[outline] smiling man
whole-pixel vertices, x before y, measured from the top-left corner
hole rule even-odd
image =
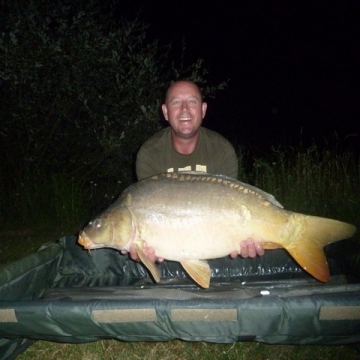
[[[165,101],[162,107],[163,114],[170,126],[158,132],[144,143],[137,154],[136,169],[138,180],[158,174],[167,172],[200,171],[212,174],[222,174],[236,179],[238,175],[238,162],[235,150],[228,140],[219,134],[201,126],[207,110],[207,103],[203,101],[201,91],[195,83],[185,80],[181,80],[172,84],[167,91]],[[239,248],[234,250],[230,255],[233,259],[241,253],[241,257],[253,257],[264,254],[264,250],[261,244],[250,238],[239,242]],[[160,262],[165,259],[156,257],[154,250],[145,246],[144,253],[150,260]],[[130,247],[130,257],[134,260],[139,260],[135,248]]]
[[[180,80],[171,85],[167,91],[165,101],[162,107],[164,118],[168,121],[170,126],[157,133],[144,143],[137,154],[136,171],[138,180],[157,174],[166,172],[193,171],[200,171],[215,174],[222,174],[236,179],[238,175],[238,161],[234,148],[227,139],[215,132],[201,126],[207,110],[207,103],[203,101],[201,92],[198,86],[190,81]]]

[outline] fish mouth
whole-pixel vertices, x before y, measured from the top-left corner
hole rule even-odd
[[[98,243],[100,244],[95,244],[86,234],[84,230],[79,234],[78,241],[77,241],[82,247],[83,245],[84,249],[90,251],[88,250],[96,249],[104,247],[113,247],[104,244]]]
[[[93,249],[95,246],[94,244],[86,234],[83,230],[79,235],[78,239],[78,243],[82,246],[87,250]]]

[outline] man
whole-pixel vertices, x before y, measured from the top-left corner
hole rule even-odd
[[[138,180],[157,174],[168,172],[189,171],[201,171],[213,174],[222,174],[236,179],[238,175],[238,158],[231,143],[218,133],[201,127],[202,122],[207,110],[207,103],[202,101],[202,95],[197,85],[189,81],[179,81],[170,86],[166,94],[165,102],[162,106],[163,114],[170,126],[157,133],[144,143],[137,155],[136,170]]]
[[[203,101],[200,89],[195,83],[185,80],[175,82],[168,88],[166,95],[165,102],[162,106],[162,111],[165,119],[171,125],[157,133],[144,143],[137,154],[136,169],[138,180],[157,174],[168,172],[189,171],[201,171],[213,174],[222,174],[236,179],[238,175],[238,160],[234,149],[230,143],[222,136],[201,126],[207,110],[207,103]],[[241,242],[238,249],[234,249],[230,256],[235,259],[240,253],[242,257],[253,257],[264,254],[264,250],[261,244],[249,239]],[[165,259],[157,258],[152,248],[144,248],[144,252],[150,260],[160,262]],[[135,249],[131,247],[130,256],[134,261],[138,259]]]

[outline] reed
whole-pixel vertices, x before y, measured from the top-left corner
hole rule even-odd
[[[286,209],[318,216],[329,217],[353,223],[359,226],[360,200],[360,163],[359,156],[352,152],[339,152],[331,148],[322,149],[315,144],[305,149],[291,147],[285,148],[273,146],[265,157],[258,157],[253,160],[252,168],[247,171],[247,180],[254,185],[272,194],[283,204]],[[240,174],[244,174],[246,170],[243,165]],[[244,164],[244,158],[241,163]]]

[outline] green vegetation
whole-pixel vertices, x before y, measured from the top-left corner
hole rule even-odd
[[[141,143],[162,126],[159,120],[159,105],[164,92],[170,83],[179,78],[189,78],[201,84],[205,95],[210,96],[225,86],[225,82],[210,87],[205,80],[207,72],[201,59],[189,64],[185,56],[185,43],[180,50],[169,45],[160,45],[155,41],[147,38],[147,25],[138,17],[132,20],[115,18],[112,7],[113,1],[61,1],[31,0],[27,2],[15,2],[8,0],[0,0],[0,76],[1,82],[0,181],[0,221],[5,223],[17,219],[24,227],[39,221],[39,214],[44,213],[56,221],[78,221],[78,213],[73,209],[71,201],[76,201],[83,216],[87,217],[107,206],[110,199],[119,194],[120,190],[134,181],[134,160]],[[174,61],[172,57],[175,50],[181,54]]]
[[[248,179],[252,184],[273,194],[288,210],[326,217],[332,217],[359,225],[360,197],[358,190],[360,183],[360,165],[359,156],[349,150],[339,149],[335,147],[329,147],[321,148],[314,144],[307,148],[295,147],[283,148],[279,146],[271,149],[266,158],[255,158],[252,171],[248,174]],[[241,170],[244,174],[246,170]]]

